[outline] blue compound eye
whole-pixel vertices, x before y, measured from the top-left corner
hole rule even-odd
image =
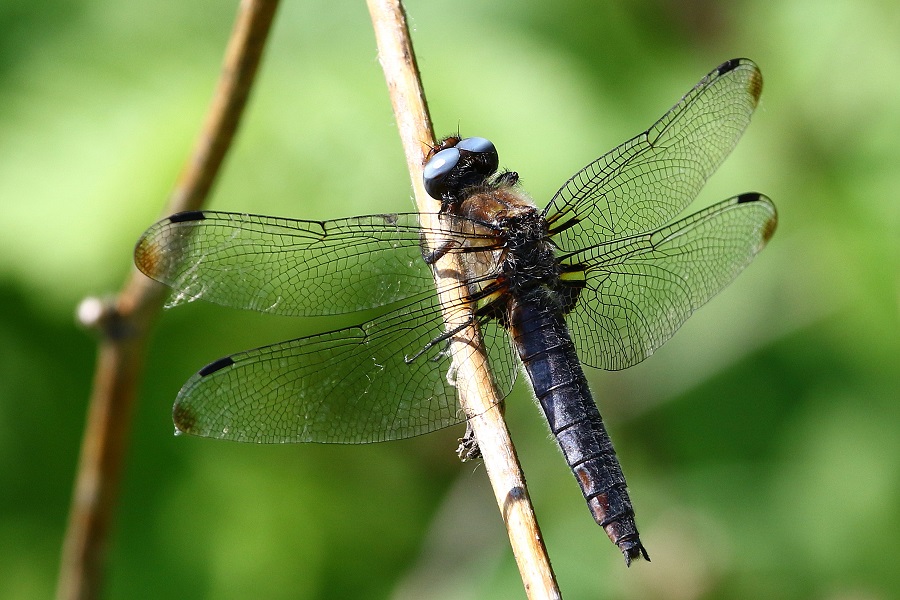
[[[437,199],[441,199],[442,194],[447,191],[446,184],[446,180],[448,175],[458,163],[460,158],[460,151],[455,147],[443,150],[437,153],[428,161],[423,170],[423,181],[426,190],[431,197]]]
[[[461,151],[471,153],[471,157],[470,161],[473,171],[482,175],[488,176],[496,172],[499,165],[499,160],[498,153],[493,143],[485,138],[479,137],[470,137],[460,141],[455,147]]]
[[[477,153],[488,153],[496,155],[497,153],[495,146],[490,140],[482,137],[471,137],[461,140],[456,146],[456,148]]]

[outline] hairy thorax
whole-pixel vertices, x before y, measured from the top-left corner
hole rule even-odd
[[[502,243],[490,259],[491,264],[470,263],[471,274],[484,276],[490,268],[497,274],[497,286],[502,292],[505,311],[509,310],[515,302],[536,301],[542,303],[559,304],[557,297],[560,285],[560,268],[555,256],[554,246],[550,243],[546,223],[541,213],[527,196],[510,185],[473,190],[460,203],[455,212],[460,215],[485,224],[494,229]]]

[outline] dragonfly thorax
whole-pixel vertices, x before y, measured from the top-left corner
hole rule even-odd
[[[537,288],[553,291],[558,287],[561,271],[552,245],[549,241],[546,223],[537,209],[531,208],[514,216],[502,218],[499,224],[504,233],[506,252],[501,264],[501,272],[507,284],[510,293],[514,296],[519,297]]]

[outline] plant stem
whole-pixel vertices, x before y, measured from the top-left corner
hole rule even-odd
[[[94,299],[85,299],[78,311],[83,324],[99,331],[99,349],[66,534],[63,544],[57,591],[58,600],[93,599],[100,595],[107,542],[115,509],[139,380],[150,328],[163,304],[164,288],[134,270],[116,299],[107,303]],[[218,85],[196,144],[168,201],[164,214],[199,209],[206,199],[234,137],[250,91],[277,6],[278,0],[242,0],[227,48]]]
[[[482,455],[522,578],[528,598],[561,598],[527,490],[523,473],[500,408],[501,401],[493,387],[478,328],[473,325],[453,337],[454,357],[466,356],[465,360],[454,362],[460,402],[468,417]],[[435,143],[432,127],[403,8],[399,0],[367,0],[378,46],[380,62],[384,71],[393,106],[398,129],[405,152],[417,205],[425,226],[436,228],[440,225],[434,216],[440,204],[428,196],[422,183],[422,171],[427,152]],[[441,294],[448,330],[471,320],[471,309],[447,308],[461,306],[460,287],[453,284],[452,274],[450,281],[436,281]],[[455,253],[447,253],[439,270],[442,278],[449,274],[461,272]]]

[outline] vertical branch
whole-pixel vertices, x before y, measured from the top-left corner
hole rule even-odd
[[[524,477],[498,403],[498,397],[489,377],[486,359],[477,328],[471,325],[459,336],[454,336],[454,345],[466,348],[476,348],[476,352],[465,352],[467,360],[455,365],[460,400],[473,430],[505,524],[528,598],[556,598],[560,595],[526,487]],[[428,146],[434,146],[434,135],[405,17],[400,0],[367,0],[379,50],[379,58],[384,71],[399,132],[406,156],[418,209],[424,220],[438,211],[438,203],[425,193],[422,178],[423,163]],[[459,306],[461,290],[450,282],[438,281],[442,304],[445,308],[445,319],[450,327],[470,321],[471,310],[447,310],[448,306]],[[457,264],[439,272],[462,272]],[[449,253],[441,260],[456,261],[454,253]],[[438,227],[436,220],[431,226]]]
[[[106,544],[115,507],[134,406],[149,328],[162,306],[164,288],[134,270],[116,300],[106,304],[96,299],[86,299],[79,308],[78,315],[83,323],[99,331],[101,339],[66,535],[64,540],[56,596],[61,600],[94,598],[99,596]],[[278,2],[274,0],[242,0],[227,48],[219,81],[196,145],[168,202],[165,214],[199,208],[207,197],[233,139],[253,83]]]

